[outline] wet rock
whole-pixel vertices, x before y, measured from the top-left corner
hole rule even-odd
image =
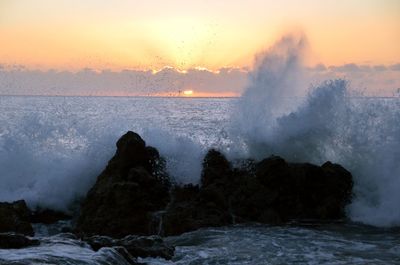
[[[244,222],[257,222],[277,225],[291,221],[308,219],[325,220],[339,219],[345,217],[345,207],[351,200],[353,183],[351,173],[339,165],[328,162],[321,166],[305,163],[289,163],[279,156],[272,156],[257,162],[250,160],[244,160],[233,165],[218,151],[210,150],[204,158],[200,185],[175,186],[171,189],[169,178],[165,170],[165,163],[155,148],[147,146],[138,134],[129,131],[118,140],[116,153],[105,169],[98,177],[96,183],[88,193],[82,207],[75,231],[84,235],[103,235],[118,238],[133,234],[140,235],[158,234],[163,235],[177,235],[203,227],[221,226]]]
[[[117,141],[117,150],[114,156],[109,162],[104,171],[99,175],[95,184],[89,192],[81,207],[81,212],[77,222],[76,231],[82,233],[92,235],[106,235],[118,238],[131,234],[144,235],[152,234],[151,227],[153,213],[165,208],[169,200],[169,178],[165,170],[165,161],[160,157],[158,152],[155,148],[147,146],[140,136],[133,132],[128,132]]]
[[[175,235],[209,226],[220,226],[243,222],[258,222],[270,224],[281,224],[289,221],[306,219],[327,220],[345,218],[345,207],[351,200],[353,182],[351,174],[345,169],[339,165],[326,162],[322,167],[307,163],[288,163],[282,157],[272,156],[257,163],[250,161],[246,161],[246,167],[234,168],[222,154],[214,150],[210,150],[204,158],[201,182],[202,186],[193,186],[175,187],[171,194],[172,200],[168,206],[163,221],[163,228],[165,235]]]
[[[130,254],[124,247],[116,246],[118,247],[113,247],[129,264],[134,265],[145,265],[145,264],[137,262],[137,259]]]
[[[174,254],[175,248],[164,242],[161,237],[157,236],[138,236],[130,235],[120,239],[114,239],[110,237],[106,236],[94,236],[83,239],[96,251],[103,247],[123,247],[134,257],[159,257],[167,259],[171,259]]]
[[[36,246],[40,244],[39,240],[30,239],[27,237],[21,234],[11,233],[0,233],[0,248],[3,249],[16,249],[23,248],[31,246]]]
[[[206,187],[210,185],[224,185],[228,184],[232,171],[230,162],[226,159],[224,155],[212,148],[206,155],[203,161],[203,168],[201,177],[201,181],[202,187]]]
[[[169,236],[172,235],[177,235],[204,227],[217,227],[233,223],[224,198],[218,191],[211,187],[206,189],[200,189],[199,186],[188,185],[183,187],[175,187],[171,195],[173,199],[163,217],[162,223],[163,229],[162,228],[163,235]]]
[[[262,161],[257,165],[256,171],[256,175],[261,184],[265,187],[264,191],[269,194],[273,194],[265,205],[272,210],[284,221],[295,219],[319,219],[323,220],[332,219],[337,219],[345,217],[344,207],[350,202],[353,184],[351,174],[339,165],[326,162],[322,167],[307,163],[288,163],[280,157],[273,156]]]
[[[69,220],[73,217],[63,212],[53,210],[49,209],[37,209],[36,211],[32,213],[30,221],[33,223],[53,224],[61,220]]]
[[[31,224],[30,223],[30,219],[31,213],[24,200],[20,200],[11,203],[5,202],[0,202],[0,233],[5,232],[13,232],[31,236],[33,236],[34,232]]]
[[[172,201],[168,206],[167,210],[163,217],[163,231],[165,235],[177,235],[189,231],[195,230],[204,227],[216,227],[231,224],[234,222],[231,210],[229,198],[225,195],[230,189],[230,181],[232,177],[232,172],[231,165],[227,159],[219,152],[215,150],[210,150],[205,157],[203,163],[203,169],[201,179],[202,186],[187,185],[182,187],[176,186],[171,193]]]

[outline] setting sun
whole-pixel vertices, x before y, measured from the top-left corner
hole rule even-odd
[[[182,92],[184,93],[183,94],[186,96],[192,96],[193,94],[193,90],[186,90]]]

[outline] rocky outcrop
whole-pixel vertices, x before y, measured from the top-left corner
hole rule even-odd
[[[350,202],[353,184],[351,174],[339,165],[327,162],[320,167],[309,163],[288,163],[282,158],[273,156],[262,161],[256,166],[256,177],[261,184],[265,187],[264,191],[269,194],[273,194],[266,204],[269,209],[273,209],[281,220],[285,221],[293,219],[319,219],[323,220],[332,219],[337,219],[345,217],[344,209],[346,204]]]
[[[226,225],[234,223],[230,202],[226,195],[231,184],[232,169],[230,164],[222,154],[214,150],[210,150],[204,159],[202,176],[201,181],[201,186],[186,185],[182,187],[175,186],[171,194],[172,200],[168,207],[166,212],[163,217],[163,233],[166,235],[175,235],[194,230],[203,227],[209,227]]]
[[[16,249],[23,248],[31,246],[36,246],[40,244],[41,243],[37,240],[33,239],[29,239],[29,238],[21,234],[11,233],[0,233],[0,249]]]
[[[248,160],[245,168],[233,168],[223,155],[217,151],[211,149],[204,159],[201,186],[194,186],[176,187],[172,193],[173,199],[164,216],[163,223],[165,235],[174,235],[208,226],[219,226],[242,222],[258,222],[270,224],[281,224],[293,220],[311,219],[326,220],[339,219],[345,217],[345,205],[350,202],[353,184],[351,174],[339,165],[326,162],[322,167],[306,163],[289,163],[277,156],[272,156],[257,163]]]
[[[157,236],[136,236],[130,235],[120,239],[114,239],[110,237],[106,236],[94,236],[83,239],[96,251],[103,247],[122,247],[126,249],[131,256],[135,257],[140,257],[144,258],[149,257],[159,257],[167,259],[171,259],[174,254],[175,248],[164,242],[161,237]]]
[[[213,188],[207,188],[203,189],[198,186],[188,185],[182,187],[175,187],[172,193],[173,200],[164,214],[162,222],[162,235],[177,235],[204,227],[212,227],[221,226],[233,223],[232,217],[229,211],[229,207],[223,195],[219,193],[219,191]]]
[[[0,233],[9,232],[13,232],[31,236],[35,235],[31,224],[30,223],[30,219],[31,213],[24,200],[20,200],[11,203],[5,202],[0,202]]]
[[[91,235],[105,235],[117,238],[132,234],[143,235],[148,235],[153,233],[151,226],[153,213],[165,208],[169,200],[169,189],[170,185],[168,176],[165,172],[165,161],[160,157],[158,152],[155,148],[147,146],[140,136],[133,132],[128,132],[117,141],[117,150],[114,156],[109,162],[104,171],[99,175],[95,184],[89,192],[81,207],[81,211],[76,228],[76,232]]]
[[[118,238],[133,234],[140,235],[158,234],[163,235],[176,235],[203,227],[220,226],[245,222],[257,222],[271,224],[282,224],[290,221],[307,219],[324,220],[340,219],[345,217],[345,207],[351,200],[353,183],[351,174],[340,165],[327,162],[321,166],[305,163],[289,163],[279,156],[271,156],[259,162],[251,160],[241,161],[234,166],[218,151],[210,150],[204,158],[200,185],[173,186],[171,190],[168,176],[165,172],[165,163],[155,148],[147,146],[137,133],[129,132],[118,140],[116,153],[99,177],[83,203],[76,231],[85,235],[103,235]]]

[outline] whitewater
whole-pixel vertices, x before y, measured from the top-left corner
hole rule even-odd
[[[202,159],[209,148],[216,148],[224,152],[230,159],[249,158],[260,159],[271,154],[280,155],[289,161],[321,164],[328,160],[341,164],[352,173],[355,181],[353,202],[347,207],[348,218],[354,223],[338,226],[323,226],[319,229],[292,227],[278,228],[254,225],[215,229],[205,229],[169,239],[178,246],[174,263],[183,264],[274,264],[272,257],[281,249],[283,257],[275,262],[290,263],[306,253],[313,256],[303,259],[304,263],[316,264],[325,261],[338,261],[337,264],[364,263],[384,264],[400,262],[398,229],[400,224],[400,97],[364,97],[353,93],[355,89],[345,80],[330,80],[312,85],[305,75],[302,56],[304,39],[286,37],[264,53],[259,55],[244,94],[239,98],[88,97],[0,96],[0,201],[12,201],[24,198],[30,207],[45,207],[66,211],[72,210],[84,196],[115,151],[115,141],[128,130],[137,131],[149,145],[155,146],[166,159],[168,171],[177,183],[199,183]],[[83,248],[88,255],[81,259],[73,255],[79,264],[111,264],[98,262],[91,251],[71,240],[49,239],[49,246],[59,250],[60,245],[71,249],[69,253],[77,253]],[[30,259],[47,255],[44,248],[33,253],[22,249],[13,256]],[[252,252],[254,248],[268,246],[264,257]],[[164,260],[146,260],[154,264],[165,264]],[[5,259],[10,252],[0,251],[0,259]],[[252,242],[239,242],[246,238]],[[61,253],[57,261],[63,260]],[[236,253],[238,247],[244,250]],[[292,249],[286,253],[283,249]]]

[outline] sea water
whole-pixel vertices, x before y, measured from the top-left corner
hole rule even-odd
[[[299,224],[276,227],[254,224],[217,228],[208,228],[165,239],[177,246],[174,260],[146,259],[151,264],[319,264],[400,264],[400,191],[400,98],[367,97],[351,91],[355,89],[346,80],[329,80],[316,84],[310,83],[304,71],[302,56],[304,41],[286,37],[257,59],[254,70],[249,77],[249,84],[240,98],[168,98],[112,97],[58,97],[0,96],[0,201],[26,200],[30,207],[38,206],[67,211],[84,196],[115,151],[115,141],[129,129],[138,132],[149,145],[155,146],[166,159],[168,173],[176,183],[199,183],[202,159],[209,148],[220,149],[229,159],[242,158],[261,159],[272,154],[281,155],[289,161],[321,164],[328,160],[341,164],[354,175],[354,197],[347,209],[348,222],[337,224]],[[43,242],[41,246],[18,250],[0,250],[0,264],[124,264],[118,253],[109,248],[96,253],[82,242],[61,235],[49,237],[39,232]]]
[[[241,150],[243,156],[261,157],[268,154],[268,148],[272,148],[275,154],[289,155],[289,159],[295,159],[283,144],[280,149],[271,145],[266,137],[264,154],[259,154],[259,149],[251,149],[250,136],[242,131],[242,139],[238,141],[237,122],[232,121],[232,114],[240,103],[238,98],[136,98],[102,97],[23,97],[1,96],[0,104],[0,201],[26,200],[31,207],[40,206],[66,210],[76,200],[84,196],[115,151],[115,141],[129,129],[140,133],[148,144],[155,146],[167,160],[168,170],[173,178],[180,183],[198,183],[201,170],[201,161],[208,148],[219,148],[231,157],[238,156]],[[316,134],[314,145],[307,145],[306,153],[299,160],[312,160],[317,163],[322,162],[327,157],[314,157],[309,153],[312,146],[332,148],[333,162],[340,162],[355,169],[355,197],[348,209],[348,215],[355,223],[328,225],[270,227],[256,224],[241,226],[203,229],[176,237],[166,239],[177,246],[176,254],[172,262],[161,259],[143,259],[151,264],[280,264],[295,262],[313,264],[324,262],[336,264],[394,264],[400,261],[400,231],[394,227],[398,226],[398,212],[384,212],[383,206],[392,204],[397,197],[398,175],[384,175],[384,170],[379,174],[373,175],[374,171],[366,176],[361,174],[373,165],[380,170],[387,160],[365,160],[365,167],[356,159],[363,159],[374,150],[357,146],[362,139],[352,144],[344,133],[342,140],[354,153],[343,152],[344,157],[339,156],[341,145],[332,145],[328,136],[320,137]],[[97,254],[80,241],[54,236],[45,238],[41,247],[18,250],[0,250],[0,264],[14,261],[18,264],[91,264],[118,264],[119,254],[108,248]],[[379,144],[373,148],[384,147],[396,140],[395,130],[384,122],[397,117],[400,103],[399,98],[344,98],[356,117],[349,117],[360,119],[367,114],[366,122],[343,123],[344,126],[355,126],[358,133],[363,132],[367,138],[363,144]],[[360,216],[358,207],[375,209],[375,213],[388,216]],[[295,115],[300,115],[311,103],[304,100]],[[381,194],[376,191],[394,185],[392,194]],[[326,123],[334,123],[336,130],[343,130],[331,116]],[[296,140],[312,141],[312,136],[305,134],[303,129],[302,138]],[[293,153],[300,153],[302,147],[293,145]],[[380,142],[375,142],[372,133],[379,133]],[[281,132],[277,138],[279,144],[286,135]],[[333,130],[329,135],[338,137],[337,132]],[[345,159],[353,159],[357,161],[346,163]],[[364,148],[361,154],[358,148]],[[375,204],[367,203],[376,200]],[[371,224],[377,227],[364,225]]]

